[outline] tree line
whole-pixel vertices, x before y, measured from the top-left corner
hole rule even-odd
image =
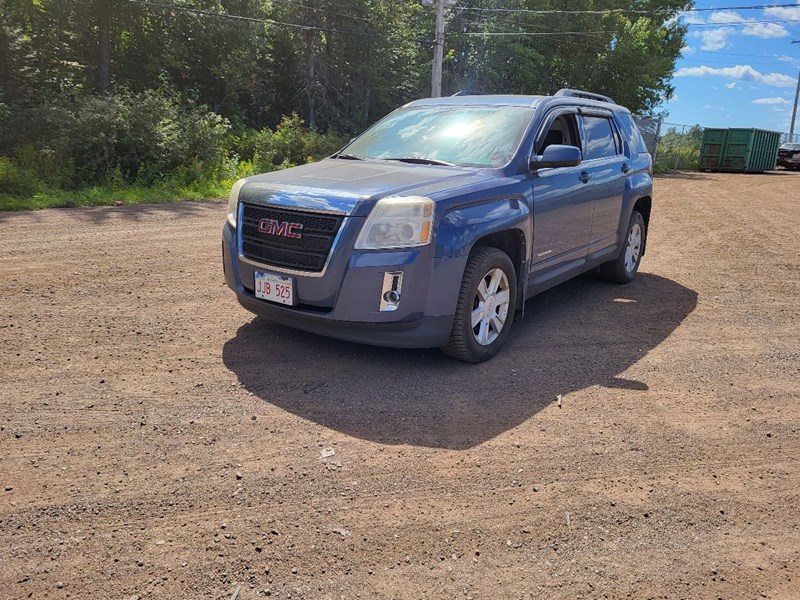
[[[323,152],[409,100],[429,95],[435,9],[416,0],[6,0],[0,8],[0,151],[8,171],[12,163],[43,175],[49,155],[70,171],[50,184],[69,190],[112,181],[154,183],[183,169],[184,180],[211,170],[218,180],[242,174],[238,162],[249,162],[252,168],[268,167],[263,156],[272,152],[276,161],[282,150],[265,146],[281,126],[314,132],[313,152]],[[565,86],[605,93],[639,113],[650,113],[672,94],[671,76],[687,31],[674,18],[686,3],[680,0],[460,0],[447,9],[443,85],[444,96],[457,92],[547,94]],[[305,160],[308,147],[296,147],[274,167]],[[593,14],[559,11],[594,10]]]

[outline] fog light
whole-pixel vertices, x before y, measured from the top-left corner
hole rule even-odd
[[[380,306],[379,311],[386,312],[397,310],[399,306],[403,276],[403,272],[386,272],[384,276],[380,299]]]
[[[384,298],[387,303],[394,304],[398,304],[400,299],[400,295],[398,291],[390,290],[384,294]]]

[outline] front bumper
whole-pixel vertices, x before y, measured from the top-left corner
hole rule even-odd
[[[352,221],[347,225],[323,275],[290,275],[294,280],[299,306],[289,307],[256,298],[253,292],[255,271],[285,274],[267,266],[255,264],[240,257],[235,229],[228,222],[223,226],[222,247],[224,272],[227,285],[236,292],[239,303],[249,311],[279,323],[313,333],[350,341],[390,347],[439,347],[447,342],[451,332],[457,298],[467,257],[437,258],[431,256],[431,246],[398,251],[364,252],[353,251],[353,244],[361,223]],[[392,312],[380,312],[380,298],[385,272],[403,271],[403,286],[398,309]]]
[[[792,169],[800,167],[800,157],[794,158],[787,157],[783,157],[779,156],[777,160],[777,165],[790,169]]]

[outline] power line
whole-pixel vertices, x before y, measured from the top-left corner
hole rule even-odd
[[[546,36],[570,35],[570,32],[560,32],[558,28],[546,26],[539,24],[524,23],[515,19],[511,16],[501,16],[493,17],[492,23],[501,23],[511,27],[529,28],[533,27],[538,29]],[[560,46],[567,46],[584,49],[584,46],[577,42],[573,42],[568,39],[557,39],[550,43]],[[476,17],[480,20],[479,21],[465,22],[467,24],[476,25],[479,27],[487,25],[487,14]],[[483,32],[468,32],[465,30],[459,31],[457,35],[468,35],[472,37],[479,37],[484,36]],[[607,31],[600,32],[580,32],[581,35],[591,36],[612,34],[615,32]],[[525,33],[515,33],[512,35],[526,35],[533,36],[540,32],[538,31]],[[484,40],[492,35],[491,32],[487,32]]]
[[[709,23],[694,25],[692,26],[729,27],[735,27],[743,25],[778,23],[793,23],[800,22],[800,19],[786,19],[782,20],[768,20],[742,21],[726,23]],[[473,33],[464,33],[464,35],[492,35],[499,36],[522,35],[558,35],[559,31],[551,34],[547,34],[535,32],[530,32],[518,31],[516,32],[495,32]],[[559,32],[563,35],[580,35],[617,33],[614,31],[592,31],[588,32]]]
[[[712,60],[692,59],[680,57],[676,60],[688,62],[693,62],[703,64],[709,63],[710,64],[721,64],[731,66],[735,66],[741,63],[733,59],[726,61],[716,61]],[[747,61],[747,64],[752,66],[757,65],[774,65],[777,63],[775,61],[767,62],[753,62]]]
[[[541,14],[585,14],[596,15],[620,13],[635,14],[673,13],[700,12],[718,11],[725,10],[759,10],[771,8],[797,8],[798,4],[792,3],[790,4],[768,4],[720,8],[702,7],[695,7],[678,10],[676,9],[653,9],[649,10],[637,9],[598,9],[594,10],[550,9],[516,9],[475,7],[459,6],[459,10],[510,13]]]
[[[480,11],[482,24],[486,25],[486,17],[490,12],[497,13],[499,18],[505,20],[510,16],[520,16],[524,14],[543,15],[606,15],[627,13],[642,15],[657,15],[659,11],[650,10],[622,9],[592,10],[555,10],[482,8],[460,6],[459,9],[463,11]],[[763,24],[790,23],[798,23],[800,19],[758,19],[750,20],[713,22],[689,24],[693,27],[733,27]],[[462,34],[472,36],[481,35],[504,36],[520,35],[524,36],[547,35],[528,31],[504,31],[500,32],[466,32]],[[772,8],[783,7],[799,7],[799,4],[765,4],[727,8],[723,10],[736,10]],[[568,35],[614,34],[616,31],[601,31],[579,32],[567,31],[560,34]],[[719,11],[720,9],[701,7],[699,8],[687,9],[681,12]],[[534,24],[514,22],[521,28],[535,27]],[[506,17],[499,17],[500,13]],[[664,11],[659,12],[663,15]]]
[[[718,22],[696,23],[690,23],[690,27],[717,27],[736,26],[753,24],[784,23],[793,23],[800,22],[800,19],[776,19],[774,20],[762,20]],[[800,5],[793,5],[799,7]]]
[[[738,53],[724,52],[709,50],[703,50],[701,49],[696,52],[703,53],[707,53],[715,55],[739,56],[777,59],[779,57],[776,55],[751,54],[745,53]]]
[[[346,30],[341,30],[302,24],[279,21],[273,19],[252,17],[211,11],[190,7],[171,4],[164,4],[153,2],[146,0],[127,0],[128,2],[162,10],[184,12],[204,17],[209,17],[280,26],[294,28],[306,31],[318,31],[328,33],[334,33],[372,37],[384,37],[383,34]]]
[[[518,31],[516,32],[464,32],[460,35],[475,36],[548,36],[571,35],[585,35],[608,34],[613,34],[613,31],[568,31],[564,32],[560,31],[540,32],[530,32]]]
[[[365,21],[370,21],[369,17],[362,17],[354,15],[308,5],[299,2],[295,2],[292,0],[278,0],[290,5],[308,9],[317,12],[324,12],[322,13],[337,15],[356,20]]]
[[[486,32],[482,31],[476,32],[458,32],[462,35],[478,36],[487,35],[536,35],[540,34],[545,35],[574,35],[578,34],[587,35],[592,35],[614,33],[608,31],[564,32],[555,27],[546,26],[538,23],[534,24],[511,20],[507,17],[498,17],[494,22],[499,21],[512,28],[515,26],[520,28],[533,29],[535,31],[495,32]],[[478,23],[472,22],[472,24],[487,26],[486,15],[483,15]]]

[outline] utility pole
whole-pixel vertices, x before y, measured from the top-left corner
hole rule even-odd
[[[111,0],[96,0],[95,5],[96,13],[98,17],[98,46],[99,50],[98,65],[98,88],[101,94],[105,94],[109,93],[111,86],[110,64],[111,58],[110,24],[111,16]]]
[[[790,128],[789,135],[787,142],[792,143],[794,142],[794,133],[798,104],[799,99],[800,101],[800,72],[798,75],[798,79],[793,107],[793,110]],[[791,44],[800,44],[800,40],[793,40]]]
[[[794,143],[794,132],[796,120],[797,111],[798,107],[798,100],[800,100],[800,72],[798,78],[795,97],[793,105],[793,109],[791,122],[788,141],[790,143]]]
[[[443,62],[444,36],[444,16],[446,0],[437,0],[434,52],[432,71],[432,84],[431,97],[441,97],[442,64]]]

